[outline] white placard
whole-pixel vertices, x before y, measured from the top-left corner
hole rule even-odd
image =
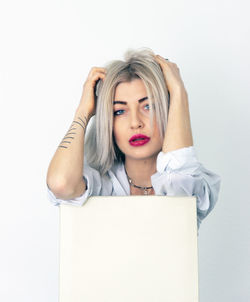
[[[59,283],[59,302],[180,302],[198,302],[198,259],[196,197],[142,196],[91,196],[84,205],[80,207],[69,205],[60,205],[60,260]]]

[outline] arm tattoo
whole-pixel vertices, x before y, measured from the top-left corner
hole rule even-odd
[[[69,135],[76,134],[76,132],[69,132],[78,128],[70,128],[66,134],[58,147],[63,148],[68,148],[68,147],[61,144],[71,144],[71,141],[64,139],[74,139],[74,136],[67,136]],[[74,120],[71,125],[70,127],[75,126],[78,124],[79,125],[83,128],[84,133],[84,135],[86,130],[87,124],[87,118],[84,116],[82,120],[79,116],[78,118],[80,121],[81,122]],[[76,124],[72,125],[74,123]]]

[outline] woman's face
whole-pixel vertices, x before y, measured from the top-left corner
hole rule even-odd
[[[158,156],[157,155],[161,150],[163,141],[160,137],[159,131],[155,117],[154,119],[153,130],[150,126],[150,119],[149,102],[147,98],[147,93],[143,81],[140,79],[135,79],[130,82],[121,83],[116,87],[115,96],[113,104],[113,112],[114,116],[113,127],[113,131],[116,143],[121,151],[125,154],[126,158],[129,157],[135,159],[145,159]],[[133,136],[140,134],[146,137],[129,142]]]

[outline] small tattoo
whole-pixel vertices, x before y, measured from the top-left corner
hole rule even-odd
[[[75,120],[72,123],[69,130],[68,131],[63,139],[60,144],[59,147],[64,148],[69,148],[66,146],[61,145],[61,144],[66,143],[70,144],[71,142],[69,141],[64,140],[66,139],[74,139],[74,137],[72,136],[67,136],[69,135],[76,134],[76,132],[69,132],[72,130],[76,130],[77,128],[72,127],[76,125],[72,125],[73,123],[77,123],[78,124],[83,128],[84,132],[84,134],[85,134],[87,123],[87,118],[84,116],[82,120],[79,116],[78,119],[82,122],[79,122]]]
[[[82,124],[77,121],[73,121],[73,123],[77,123],[78,124],[85,130],[85,128],[81,125]]]
[[[86,120],[85,122],[79,117],[78,117],[84,124],[86,124]],[[84,118],[86,119],[85,116]]]

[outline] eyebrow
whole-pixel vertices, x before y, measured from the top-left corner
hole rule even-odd
[[[117,104],[121,104],[126,105],[127,103],[128,102],[117,100],[113,102],[113,105]],[[139,104],[140,103],[148,99],[147,95],[146,97],[144,97],[138,100]]]

